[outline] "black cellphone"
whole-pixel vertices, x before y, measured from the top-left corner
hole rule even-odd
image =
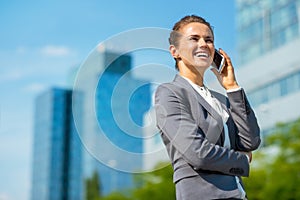
[[[225,60],[223,56],[219,51],[215,49],[215,52],[213,60],[212,66],[217,69],[220,74],[223,69],[225,64]]]

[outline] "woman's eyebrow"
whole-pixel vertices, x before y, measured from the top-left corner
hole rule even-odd
[[[188,36],[190,37],[201,37],[197,34],[192,34],[190,35]]]
[[[192,34],[187,37],[199,37],[197,38],[202,37],[200,35],[196,34]],[[208,36],[204,36],[204,38],[209,39],[213,39],[213,36],[207,35]]]

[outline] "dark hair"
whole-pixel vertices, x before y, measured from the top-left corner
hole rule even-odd
[[[178,42],[181,34],[178,32],[186,25],[195,22],[201,23],[207,25],[211,31],[214,36],[213,28],[210,24],[209,22],[208,22],[203,18],[199,16],[195,15],[188,15],[182,18],[177,22],[175,24],[173,27],[171,34],[170,32],[169,43],[170,45],[174,45],[176,47],[178,46]],[[177,61],[175,58],[176,63],[175,64],[176,69],[178,69]]]

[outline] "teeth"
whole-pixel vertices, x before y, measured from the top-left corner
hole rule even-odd
[[[208,54],[206,53],[197,53],[196,56],[199,57],[208,57]]]

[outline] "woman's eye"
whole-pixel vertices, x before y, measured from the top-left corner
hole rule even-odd
[[[196,37],[191,37],[190,40],[197,41],[198,41],[198,38]]]
[[[212,43],[215,42],[211,39],[206,39],[206,42],[208,43]]]

